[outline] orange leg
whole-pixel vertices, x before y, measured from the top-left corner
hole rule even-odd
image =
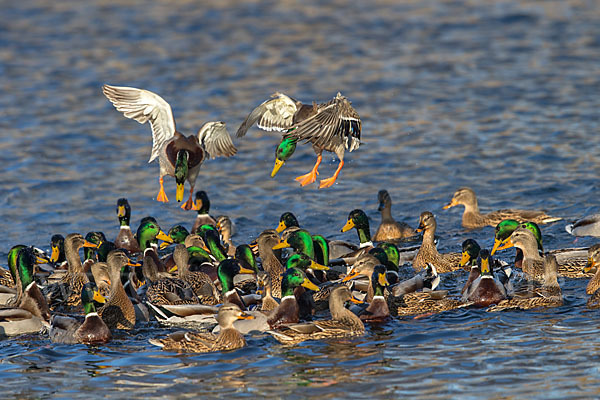
[[[319,175],[318,171],[318,167],[320,164],[322,160],[322,155],[318,155],[317,161],[316,162],[312,170],[308,173],[304,175],[300,176],[296,178],[295,179],[301,183],[301,187],[306,185],[311,184],[316,181],[316,175]]]
[[[187,202],[182,205],[181,208],[185,210],[197,210],[197,209],[192,199],[192,195],[194,191],[194,187],[191,187],[190,190],[189,198],[188,198]]]
[[[169,201],[164,190],[163,183],[163,177],[160,177],[159,181],[160,183],[160,189],[156,200],[160,202],[169,202]]]
[[[333,176],[329,178],[321,180],[319,188],[326,188],[332,186],[335,182],[344,164],[344,160],[340,160],[338,167]]]

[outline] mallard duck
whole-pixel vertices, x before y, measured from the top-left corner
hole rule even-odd
[[[126,198],[120,198],[117,202],[117,206],[116,210],[120,225],[120,229],[114,243],[117,248],[122,248],[133,254],[141,252],[139,245],[132,232],[130,226],[131,208]]]
[[[393,241],[408,238],[415,236],[415,231],[406,223],[395,221],[391,214],[391,207],[392,203],[391,198],[387,190],[380,190],[378,194],[379,205],[378,209],[381,213],[382,220],[372,240],[379,242],[384,241]]]
[[[296,344],[308,340],[317,340],[329,338],[335,338],[357,336],[364,334],[365,328],[362,320],[345,307],[345,303],[349,301],[363,303],[352,296],[350,289],[345,286],[338,286],[331,292],[329,303],[329,307],[332,320],[327,320],[315,321],[310,323],[294,325],[288,325],[277,331],[269,331],[278,341],[284,344]]]
[[[487,312],[494,312],[509,309],[520,309],[525,310],[543,307],[557,307],[563,304],[562,292],[557,280],[558,274],[558,264],[555,256],[551,254],[547,254],[544,259],[543,263],[544,265],[543,284],[541,288],[535,290],[526,297],[516,297],[500,301],[497,305],[488,308]]]
[[[67,264],[64,247],[64,240],[65,240],[63,236],[59,234],[56,234],[51,237],[50,245],[51,243],[51,252],[50,261],[56,269],[60,269],[67,268]]]
[[[522,222],[527,221],[531,221],[540,224],[545,224],[561,220],[562,218],[551,217],[543,211],[534,211],[506,209],[496,211],[486,214],[480,214],[476,196],[473,190],[467,187],[463,187],[458,189],[454,194],[451,202],[443,207],[443,209],[448,209],[455,206],[461,205],[465,206],[462,219],[462,226],[469,229],[480,228],[486,226],[494,226],[503,220],[508,219],[514,219]]]
[[[278,307],[279,303],[273,298],[272,293],[272,289],[271,278],[269,274],[264,271],[260,271],[257,277],[257,287],[258,285],[257,293],[262,295],[260,311],[267,312],[273,310]]]
[[[600,237],[600,213],[584,216],[583,218],[577,220],[572,223],[565,226],[565,230],[570,234],[576,236],[587,236]]]
[[[586,288],[586,293],[591,296],[586,303],[589,308],[599,308],[600,306],[600,283],[600,244],[595,244],[589,248],[588,253],[588,260],[584,270],[585,273],[590,273],[595,268],[596,270],[593,276],[590,280]]]
[[[352,266],[350,270],[346,276],[342,280],[342,282],[347,282],[351,280],[354,280],[360,277],[366,277],[369,281],[368,286],[366,292],[365,302],[369,303],[372,301],[374,294],[374,289],[370,280],[371,277],[376,266],[380,264],[380,260],[371,254],[366,253],[359,256],[356,261]],[[387,273],[386,278],[387,280]]]
[[[310,258],[314,260],[315,256],[314,245],[313,240],[311,236],[307,231],[302,229],[298,229],[298,230],[290,232],[286,238],[281,240],[278,244],[273,247],[273,250],[286,248],[291,246],[295,252],[305,254]]]
[[[420,292],[408,293],[402,297],[402,305],[396,309],[393,315],[401,317],[399,316],[431,315],[464,307],[469,304],[465,304],[460,300],[447,297],[447,291],[433,291],[429,292]]]
[[[281,216],[279,220],[279,224],[277,228],[276,229],[277,233],[280,233],[287,229],[291,227],[299,227],[299,223],[297,219],[293,213],[289,212],[284,212]]]
[[[481,249],[479,245],[474,239],[468,239],[463,242],[462,247],[462,257],[460,263],[460,267],[469,267],[469,275],[467,281],[463,287],[461,291],[461,295],[465,294],[475,280],[480,277],[481,273],[477,260]]]
[[[190,271],[189,266],[189,261],[190,255],[184,244],[177,244],[172,255],[176,265],[170,272],[177,271],[179,279],[189,284],[202,304],[215,305],[219,303],[219,293],[212,280],[206,273],[197,271]]]
[[[246,314],[236,304],[224,304],[219,310],[217,316],[217,320],[221,329],[218,335],[210,333],[186,332],[178,331],[164,339],[150,339],[149,342],[167,351],[190,352],[202,353],[211,352],[233,350],[246,346],[246,342],[242,334],[235,328],[233,323],[237,320],[242,319],[252,319],[253,316]]]
[[[506,299],[506,293],[503,285],[493,276],[493,262],[488,249],[481,249],[479,253],[478,263],[480,274],[469,286],[464,289],[464,302],[468,301],[479,307],[487,307],[493,304],[497,304],[502,300]]]
[[[236,246],[232,242],[231,238],[235,232],[235,226],[229,217],[224,215],[219,215],[217,219],[216,227],[221,235],[223,242],[227,248],[227,255],[231,256],[235,255],[236,250]]]
[[[167,269],[162,261],[159,257],[157,252],[158,244],[157,246],[158,240],[162,240],[168,243],[173,243],[173,239],[163,232],[157,222],[153,219],[146,219],[141,221],[137,231],[137,238],[139,246],[143,251],[144,257],[149,256],[153,258],[157,267],[159,272],[166,272]]]
[[[149,253],[144,256],[142,268],[146,284],[145,289],[145,295],[149,304],[156,305],[170,305],[193,304],[199,304],[199,299],[195,294],[191,286],[185,282],[177,278],[172,278],[166,274],[158,271],[154,257]]]
[[[503,241],[501,246],[497,247],[495,251],[513,247],[519,248],[523,254],[523,259],[521,264],[521,268],[531,279],[538,280],[542,280],[544,272],[544,258],[539,255],[536,237],[531,231],[523,227],[519,227],[513,231],[513,232],[508,238]]]
[[[5,305],[11,306],[16,304],[17,300],[21,298],[22,290],[17,264],[17,260],[19,252],[28,246],[22,245],[14,245],[9,251],[7,256],[8,270],[0,268],[1,273],[0,276],[0,305],[4,306]],[[42,251],[32,246],[30,248],[35,257],[35,264],[44,264],[49,262],[49,260]]]
[[[131,263],[126,254],[120,250],[114,250],[109,253],[107,261],[111,283],[111,289],[105,305],[100,309],[98,313],[107,326],[111,329],[133,329],[136,322],[136,316],[134,306],[126,293],[121,280],[121,269],[125,266]]]
[[[209,214],[210,208],[210,201],[206,192],[204,191],[197,191],[195,195],[195,208],[198,212],[193,225],[191,232],[193,233],[197,233],[197,230],[203,225],[209,225],[216,226],[216,220]]]
[[[202,238],[204,242],[206,247],[209,251],[211,256],[218,262],[224,261],[227,257],[227,251],[221,243],[220,239],[220,235],[218,231],[215,226],[209,225],[202,225],[197,232]]]
[[[368,252],[373,246],[373,242],[371,241],[370,228],[367,216],[361,209],[356,209],[350,212],[346,224],[341,228],[341,232],[346,232],[353,228],[356,229],[360,242],[359,249],[351,253],[341,256],[344,258],[351,258],[356,257],[365,252]],[[332,255],[331,258],[338,258]]]
[[[429,211],[421,213],[417,232],[423,232],[423,237],[421,246],[417,254],[413,260],[413,269],[419,271],[427,266],[428,263],[433,264],[439,273],[444,273],[453,271],[461,268],[460,261],[462,257],[462,253],[452,253],[440,254],[437,250],[434,240],[435,233],[437,225],[434,215]]]
[[[226,259],[219,263],[217,271],[218,276],[221,286],[221,299],[223,303],[232,303],[237,305],[242,309],[246,309],[246,304],[236,289],[234,283],[235,276],[239,274],[254,274],[256,271],[244,267],[238,259]]]
[[[103,232],[96,231],[92,231],[87,233],[85,237],[86,241],[96,246],[94,247],[83,247],[83,253],[84,255],[82,264],[82,268],[83,272],[87,275],[89,280],[92,280],[91,267],[94,264],[98,261],[98,257],[96,252],[101,244],[107,240]]]
[[[108,342],[111,338],[111,332],[97,312],[95,307],[94,302],[104,303],[105,299],[92,282],[88,282],[84,286],[81,293],[81,301],[83,305],[85,314],[85,318],[83,322],[75,318],[57,315],[53,315],[50,324],[49,336],[52,342],[72,344],[78,343],[89,344],[99,344]]]
[[[0,335],[6,336],[10,336],[28,333],[37,333],[44,327],[49,327],[50,314],[48,306],[42,293],[34,280],[34,275],[33,270],[36,258],[33,249],[29,247],[23,247],[18,252],[16,263],[16,268],[21,286],[21,294],[15,303],[17,307],[0,309]]]
[[[337,169],[332,177],[321,181],[319,188],[331,187],[335,182],[344,164],[344,157],[345,149],[352,151],[360,146],[361,121],[359,116],[347,99],[339,93],[331,101],[317,105],[306,105],[282,93],[275,93],[270,100],[264,102],[253,110],[241,125],[237,132],[238,137],[244,136],[248,129],[256,122],[259,128],[269,131],[278,131],[283,132],[283,138],[276,151],[276,160],[271,176],[274,177],[285,161],[291,157],[295,150],[297,141],[301,140],[312,143],[314,150],[318,157],[313,169],[307,174],[296,178],[303,186],[313,183],[316,179],[324,150],[335,153],[340,161]]]
[[[390,314],[387,302],[384,296],[384,288],[390,285],[386,277],[386,268],[382,265],[376,265],[370,278],[371,284],[373,288],[373,298],[370,302],[368,307],[365,309],[364,313],[360,315],[360,320],[368,322],[381,322],[389,318]]]
[[[176,200],[182,202],[184,195],[184,186],[186,179],[190,186],[190,194],[188,200],[182,207],[187,210],[193,209],[192,195],[201,165],[206,159],[221,156],[229,157],[235,155],[237,151],[225,126],[224,122],[208,122],[199,131],[197,136],[191,135],[187,137],[176,131],[175,122],[170,105],[162,98],[156,94],[146,90],[129,87],[110,86],[105,84],[102,89],[104,94],[125,117],[133,119],[142,124],[150,122],[153,138],[152,153],[149,162],[159,157],[160,171],[159,177],[160,189],[156,201],[169,202],[163,187],[163,178],[168,175],[174,177],[177,183]]]
[[[277,327],[283,324],[292,323],[297,323],[299,320],[299,307],[294,293],[294,289],[301,286],[314,291],[318,291],[320,289],[310,281],[302,270],[298,268],[292,267],[287,269],[283,274],[281,280],[282,297],[279,306],[270,313],[267,320],[268,325],[272,328]]]
[[[262,261],[262,267],[270,277],[271,294],[276,298],[281,298],[281,275],[284,271],[284,267],[275,255],[273,251],[273,247],[279,244],[280,240],[279,236],[275,230],[270,229],[262,232],[257,239],[259,256]]]

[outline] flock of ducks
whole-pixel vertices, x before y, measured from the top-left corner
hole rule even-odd
[[[124,116],[151,125],[153,140],[150,162],[158,157],[160,168],[158,202],[169,202],[163,185],[166,175],[176,178],[176,201],[183,202],[185,181],[190,185],[189,197],[181,208],[198,211],[190,229],[178,224],[165,233],[154,216],[142,217],[134,234],[131,228],[131,208],[126,198],[118,199],[116,212],[120,228],[111,242],[103,232],[75,233],[50,237],[50,255],[32,246],[16,245],[8,251],[8,270],[0,269],[0,336],[47,332],[52,342],[96,344],[109,342],[115,330],[130,330],[151,320],[181,328],[166,337],[149,339],[152,344],[171,351],[206,352],[238,349],[246,345],[244,335],[251,332],[266,332],[283,344],[292,345],[303,341],[363,335],[366,324],[381,323],[392,317],[425,316],[464,307],[486,307],[488,311],[561,306],[563,301],[557,277],[591,278],[587,288],[589,307],[600,307],[600,244],[587,249],[564,249],[544,252],[540,225],[560,220],[541,211],[503,210],[481,215],[474,191],[468,188],[459,188],[444,209],[463,205],[462,227],[471,229],[495,225],[495,241],[492,249],[481,248],[475,239],[464,240],[461,252],[441,253],[437,251],[436,218],[429,210],[421,213],[417,228],[393,220],[390,194],[383,189],[378,195],[382,221],[372,238],[367,216],[360,208],[350,212],[341,232],[356,230],[358,243],[327,239],[322,234],[309,233],[289,211],[282,214],[276,229],[266,228],[250,243],[236,245],[232,239],[236,227],[228,216],[210,217],[210,200],[203,190],[192,196],[201,165],[207,158],[234,156],[237,151],[223,122],[207,122],[196,134],[187,137],[177,131],[170,105],[158,95],[143,89],[103,85],[103,93]],[[298,141],[311,143],[318,159],[310,172],[295,179],[303,186],[316,182],[323,151],[335,152],[340,162],[333,176],[320,181],[320,189],[334,185],[343,166],[345,150],[352,151],[360,146],[361,120],[356,111],[341,93],[326,103],[307,105],[278,92],[249,113],[236,134],[242,138],[251,126],[281,133],[272,178],[294,152]],[[595,214],[565,227],[573,235],[600,236],[600,216]],[[446,273],[461,276],[463,270],[469,273],[458,297],[438,288]],[[516,257],[510,265],[494,258],[496,251],[516,247]]]
[[[445,208],[464,204],[463,226],[474,229],[490,225],[496,227],[493,249],[481,248],[475,239],[464,240],[461,253],[439,253],[436,247],[436,218],[430,211],[422,212],[416,229],[395,221],[391,213],[391,196],[383,189],[378,195],[382,220],[373,239],[366,214],[358,209],[351,211],[341,231],[356,230],[357,243],[329,239],[303,229],[292,212],[283,213],[275,229],[266,228],[249,244],[234,244],[235,226],[228,216],[211,217],[210,200],[204,191],[197,192],[192,204],[197,213],[190,230],[179,224],[165,233],[153,217],[142,218],[135,232],[130,228],[131,208],[126,199],[118,199],[116,210],[119,228],[111,242],[103,232],[51,236],[49,254],[32,246],[16,245],[8,252],[8,270],[0,269],[0,336],[46,332],[52,342],[95,344],[110,342],[114,330],[129,330],[152,321],[178,328],[171,335],[149,339],[151,343],[168,351],[203,352],[231,350],[246,346],[244,334],[260,332],[268,334],[285,345],[294,345],[303,341],[363,335],[367,324],[380,323],[395,317],[422,317],[463,307],[485,307],[489,311],[560,306],[564,303],[557,277],[591,278],[587,287],[589,307],[600,307],[600,244],[587,249],[566,249],[544,252],[540,224],[559,220],[543,213],[518,210],[503,210],[481,215],[472,189],[460,188]],[[441,291],[438,287],[448,273],[464,282],[463,286]],[[495,253],[511,247],[517,248],[514,262],[509,264],[494,258]]]

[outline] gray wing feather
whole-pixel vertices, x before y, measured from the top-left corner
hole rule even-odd
[[[297,110],[300,103],[294,99],[282,93],[274,93],[271,99],[264,102],[254,109],[240,126],[236,134],[237,138],[245,135],[248,129],[256,122],[260,130],[286,132],[293,124],[293,117]]]
[[[207,152],[212,159],[218,156],[227,156],[227,157],[235,155],[237,151],[227,130],[224,122],[219,121],[217,122],[208,122],[198,131],[198,138],[199,142]]]
[[[163,144],[174,136],[175,130],[175,122],[170,105],[164,99],[152,92],[137,88],[112,86],[104,84],[102,89],[104,94],[113,104],[117,110],[123,113],[125,117],[133,119],[142,124],[150,122],[153,138],[152,152],[149,161],[150,163],[157,157]]]

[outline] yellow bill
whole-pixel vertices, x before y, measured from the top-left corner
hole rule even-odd
[[[125,207],[123,206],[118,206],[118,217],[125,217],[126,213]]]
[[[330,269],[329,267],[318,263],[312,260],[309,268],[310,268],[314,270],[321,270],[326,271]]]
[[[60,252],[58,246],[52,246],[52,250],[50,260],[52,262],[56,262],[58,261]]]
[[[278,159],[276,159],[275,162],[273,169],[271,173],[271,176],[273,179],[281,167],[284,163],[285,162]]]
[[[344,226],[342,227],[341,232],[346,232],[355,227],[355,225],[352,219],[348,219],[348,220]]]
[[[161,230],[160,229],[158,233],[156,236],[157,239],[162,240],[169,243],[173,243],[174,242],[173,239],[166,234]]]
[[[280,241],[280,243],[276,245],[272,248],[273,250],[286,248],[288,247],[292,247],[288,244],[287,240],[282,240],[284,241]]]
[[[93,300],[99,303],[105,303],[106,301],[105,297],[98,291],[94,291]]]
[[[381,286],[388,286],[390,285],[388,281],[385,273],[380,273],[378,277],[378,281]]]
[[[462,251],[462,257],[459,265],[462,267],[467,264],[470,260],[471,258],[468,252],[464,251],[463,253]]]
[[[179,182],[176,187],[176,200],[177,202],[181,202],[183,200],[184,194],[184,183],[179,184]]]
[[[308,278],[304,278],[304,280],[302,284],[300,285],[308,289],[315,291],[319,291],[319,287],[312,283]]]
[[[497,247],[495,242],[491,255],[492,254],[493,255],[495,251],[501,250],[509,248],[514,247],[514,245],[510,237],[506,239],[503,241],[499,243],[501,244]]]
[[[280,221],[278,227],[276,229],[277,233],[280,233],[286,229],[287,227],[284,221]]]

